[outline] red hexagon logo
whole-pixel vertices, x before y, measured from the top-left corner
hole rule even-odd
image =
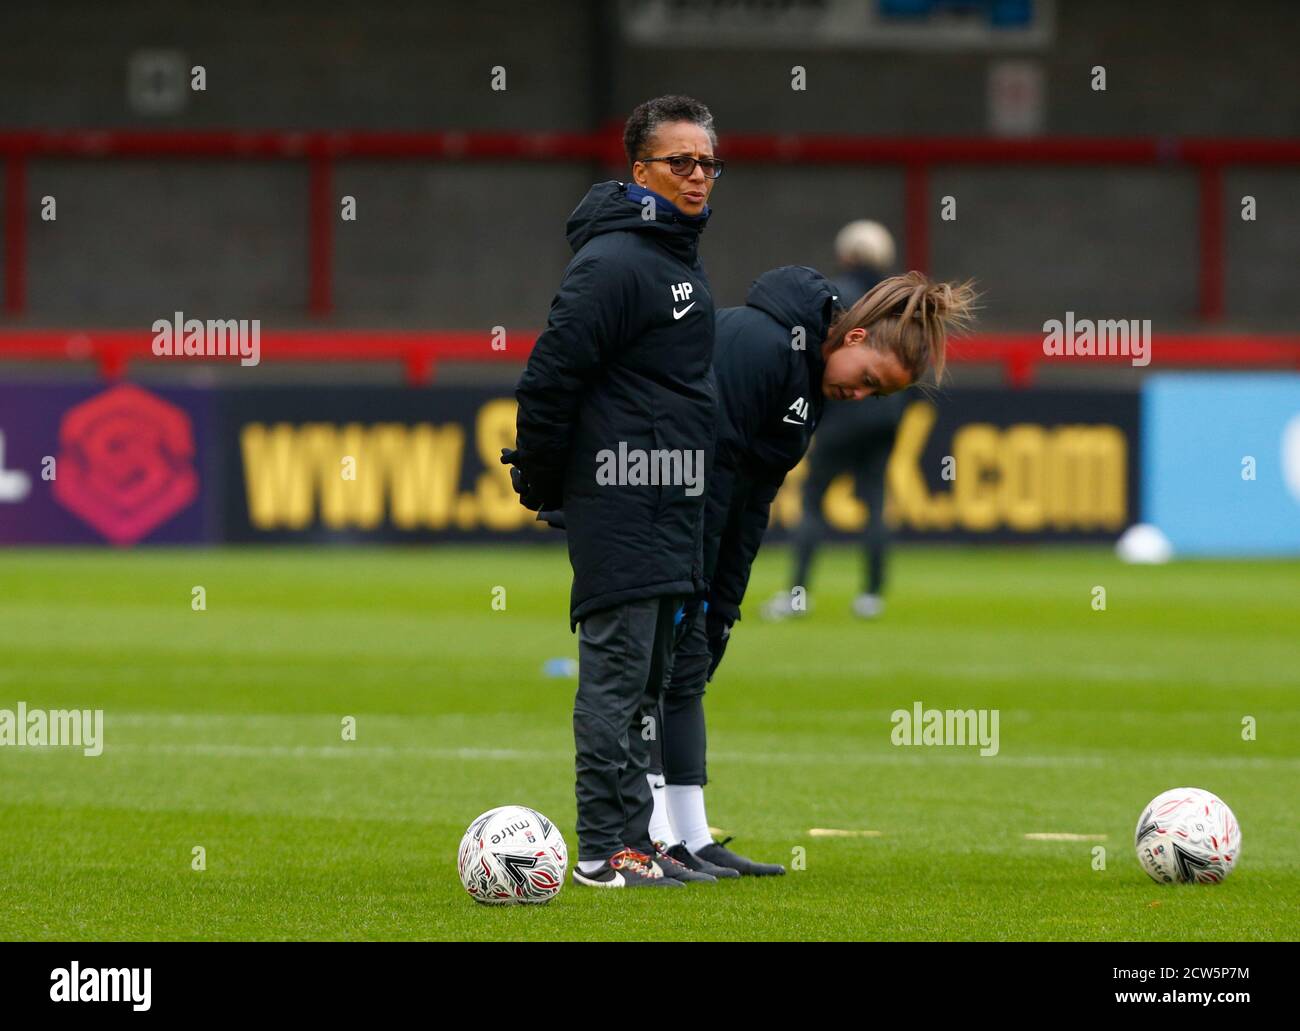
[[[193,502],[198,495],[198,477],[193,465],[195,447],[191,419],[185,411],[139,387],[124,383],[69,409],[60,426],[60,452],[52,491],[59,502],[117,546],[134,543]]]

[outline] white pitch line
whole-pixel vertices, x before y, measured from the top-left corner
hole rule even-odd
[[[876,753],[800,753],[770,752],[759,750],[754,752],[716,751],[711,757],[720,762],[803,765],[808,766],[860,766],[987,765],[990,771],[1009,768],[1103,768],[1121,763],[1131,766],[1164,767],[1174,763],[1193,763],[1202,767],[1251,770],[1300,768],[1300,758],[1154,755],[1113,755],[1001,756],[984,759],[968,749],[905,754],[900,750]],[[552,750],[495,749],[416,746],[347,744],[329,745],[248,744],[229,742],[115,742],[111,720],[106,720],[105,753],[147,752],[257,758],[380,759],[416,759],[473,761],[571,761],[572,751]]]
[[[341,759],[376,758],[419,758],[473,761],[550,761],[572,757],[560,751],[530,751],[511,749],[439,748],[344,744],[328,746],[298,745],[255,745],[224,743],[174,743],[118,744],[108,741],[105,745],[105,754],[120,752],[147,752],[167,754],[192,754],[224,757]]]
[[[1065,841],[1072,842],[1095,841],[1104,841],[1108,839],[1108,834],[1085,834],[1069,833],[1041,832],[1039,833],[1027,833],[1023,836],[1026,840],[1045,841]]]
[[[864,830],[817,828],[811,828],[808,832],[810,837],[861,838],[876,838],[882,836],[882,832],[875,830]]]

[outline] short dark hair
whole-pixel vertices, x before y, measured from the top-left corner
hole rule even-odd
[[[652,137],[660,125],[672,122],[689,122],[703,127],[716,147],[716,136],[713,117],[707,106],[693,98],[681,95],[666,95],[642,103],[635,108],[626,122],[623,138],[625,150],[630,163],[634,163],[646,154]]]

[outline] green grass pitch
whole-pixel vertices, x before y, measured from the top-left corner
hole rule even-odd
[[[498,803],[526,803],[553,817],[575,847],[570,717],[574,680],[543,677],[545,659],[577,655],[567,624],[568,565],[559,548],[528,547],[323,550],[8,551],[0,562],[0,707],[103,708],[106,746],[97,759],[71,749],[0,747],[0,939],[1114,939],[1137,940],[1295,939],[1300,931],[1300,562],[1182,562],[1154,569],[1121,566],[1106,549],[1018,550],[900,549],[884,619],[867,625],[848,616],[858,559],[842,548],[822,555],[811,616],[794,625],[762,625],[754,604],[780,585],[788,557],[776,547],[759,557],[746,614],[710,692],[710,820],[753,857],[804,865],[785,877],[647,893],[564,889],[549,906],[491,909],[471,903],[456,878],[455,849],[469,820]],[[1212,887],[1158,887],[1138,868],[1131,837],[1142,806],[1160,790],[1189,784],[1219,793],[1243,826],[1242,858],[1227,883]],[[918,701],[928,707],[1000,710],[1000,751],[892,746],[890,713]],[[1027,840],[1032,834],[1105,835],[1102,841]],[[878,836],[812,837],[810,828],[879,832]],[[205,587],[207,611],[191,610],[192,587]],[[356,717],[357,740],[342,741],[343,717]],[[191,869],[193,847],[206,849],[206,870]],[[1257,720],[1257,740],[1242,740],[1245,716]],[[1105,612],[1092,608],[1094,586],[1107,589]],[[492,610],[495,586],[506,587],[506,610]],[[1093,869],[1096,844],[1105,847],[1105,870]]]

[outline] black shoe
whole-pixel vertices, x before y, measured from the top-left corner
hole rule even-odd
[[[735,853],[725,847],[726,843],[732,840],[729,836],[721,843],[712,843],[698,850],[696,854],[699,858],[716,865],[728,867],[737,871],[743,876],[778,876],[787,873],[783,865],[758,863]]]
[[[684,843],[679,843],[668,849],[668,855],[673,859],[692,870],[710,875],[716,880],[739,878],[740,874],[738,870],[725,866],[721,866],[704,860],[687,849]]]
[[[665,877],[671,878],[684,883],[696,882],[705,883],[716,883],[717,877],[706,871],[694,868],[675,857],[663,842],[654,842],[655,853],[654,864],[661,869]]]
[[[590,873],[583,873],[577,864],[572,870],[575,883],[587,886],[602,888],[646,887],[681,887],[683,882],[665,876],[661,869],[652,863],[648,856],[630,849],[624,849],[613,856],[597,870]]]

